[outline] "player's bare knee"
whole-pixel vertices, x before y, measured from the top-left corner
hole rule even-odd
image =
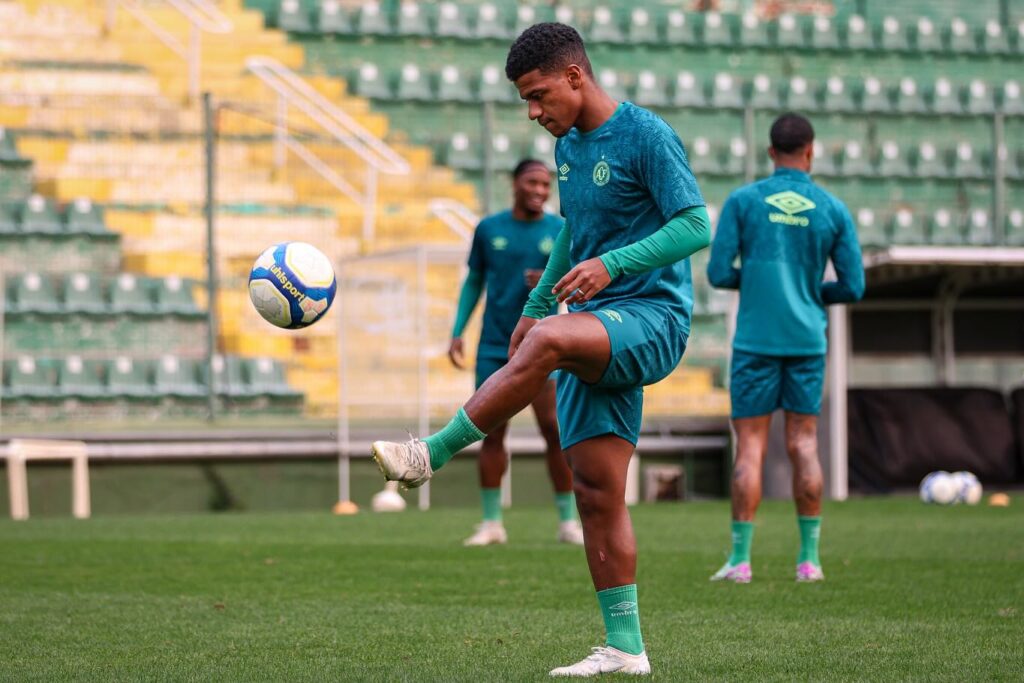
[[[544,367],[550,366],[551,370],[555,369],[557,362],[564,356],[564,335],[558,334],[550,318],[545,318],[530,330],[521,350],[526,350],[531,363]]]

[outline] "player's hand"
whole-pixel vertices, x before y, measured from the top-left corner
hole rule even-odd
[[[448,352],[448,356],[452,364],[459,369],[465,369],[464,360],[464,348],[463,339],[460,337],[456,337],[451,340]]]
[[[531,289],[536,287],[543,273],[543,269],[528,269],[524,271],[524,279],[527,286]]]
[[[538,319],[522,316],[512,334],[508,351],[508,356],[510,360],[516,352],[528,333],[539,321]]]
[[[557,282],[552,291],[556,296],[559,303],[576,304],[588,301],[610,284],[611,278],[606,268],[599,258],[592,258],[578,264]]]

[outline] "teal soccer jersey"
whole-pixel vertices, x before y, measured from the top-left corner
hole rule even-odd
[[[486,299],[478,356],[484,358],[506,358],[511,336],[520,318],[530,291],[525,281],[525,271],[529,269],[544,269],[555,240],[564,222],[559,217],[547,214],[537,221],[521,221],[514,218],[510,209],[484,218],[479,224],[474,235],[468,261],[469,268],[485,275]]]
[[[864,292],[864,277],[860,249],[851,215],[843,203],[813,183],[809,175],[793,168],[779,168],[773,176],[735,190],[723,206],[707,270],[710,283],[716,287],[740,289],[740,303],[733,349],[771,356],[810,356],[827,352],[825,304],[857,301]],[[832,261],[839,281],[822,282],[828,258]],[[740,268],[733,266],[739,256]]]
[[[687,160],[682,142],[670,126],[654,114],[629,102],[623,102],[606,122],[595,130],[584,133],[575,128],[556,142],[555,155],[562,213],[566,218],[572,237],[570,260],[573,267],[583,261],[641,240],[656,232],[681,210],[705,204]],[[571,311],[593,311],[614,306],[615,302],[635,300],[659,304],[677,320],[681,329],[688,333],[693,299],[689,258],[671,265],[640,274],[620,276],[590,301],[569,307]]]

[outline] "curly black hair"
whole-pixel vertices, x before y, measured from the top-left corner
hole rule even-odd
[[[547,73],[575,64],[579,65],[588,75],[593,76],[592,68],[581,37],[577,31],[570,26],[559,23],[539,23],[528,28],[516,39],[510,48],[506,61],[505,72],[508,79],[514,82],[527,73],[537,69]]]
[[[808,119],[796,113],[790,112],[779,116],[771,127],[770,134],[771,145],[776,150],[785,154],[791,153],[801,149],[814,141],[814,129]]]

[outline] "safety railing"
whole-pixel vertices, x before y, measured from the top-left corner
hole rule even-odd
[[[469,241],[476,226],[480,221],[480,217],[463,204],[455,200],[442,198],[437,198],[430,201],[429,208],[432,213],[464,241]]]

